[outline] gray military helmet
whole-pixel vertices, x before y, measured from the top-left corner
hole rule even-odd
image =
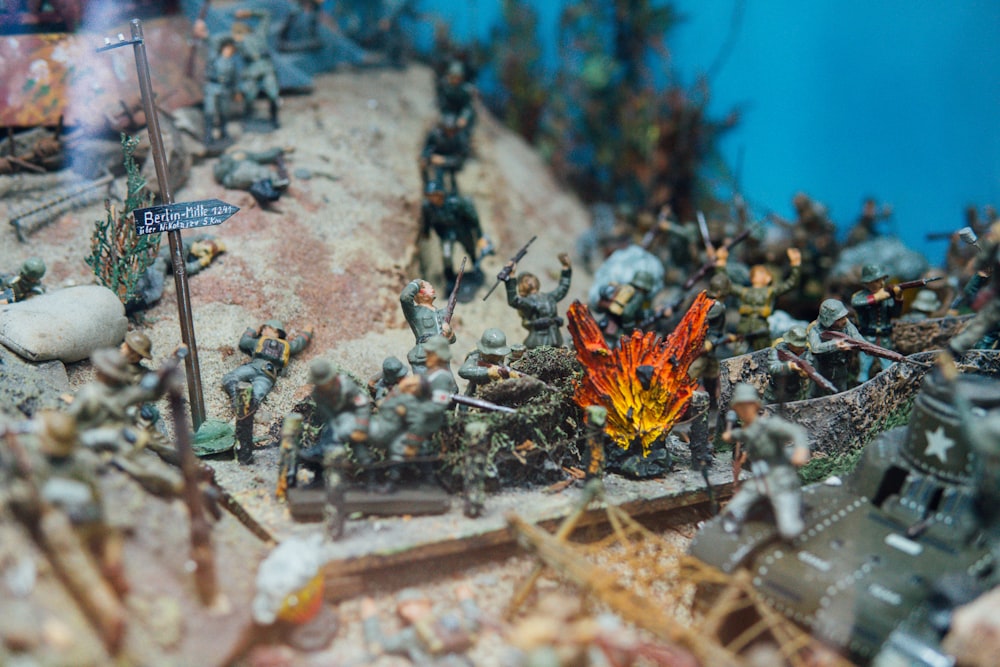
[[[739,383],[735,386],[730,403],[732,405],[747,403],[755,403],[759,405],[761,401],[758,391],[753,385],[746,383]]]
[[[868,264],[863,267],[861,277],[861,283],[869,283],[881,279],[887,278],[888,274],[882,266],[877,264]]]
[[[390,384],[394,384],[407,375],[407,372],[404,367],[402,362],[394,356],[389,356],[384,359],[382,366],[382,376],[383,382]]]
[[[922,289],[917,294],[914,301],[911,305],[911,310],[926,313],[931,313],[938,310],[941,306],[941,302],[934,291],[927,289]]]
[[[482,354],[501,356],[505,356],[510,354],[511,350],[507,343],[506,337],[502,330],[495,328],[488,328],[482,335],[481,339],[477,344],[478,351]]]
[[[46,267],[43,260],[38,257],[32,257],[25,261],[22,265],[19,273],[25,278],[32,280],[40,280],[46,272]]]
[[[452,356],[449,342],[444,336],[439,334],[429,337],[422,345],[425,353],[434,353],[441,359],[446,362],[451,360]]]
[[[286,331],[285,326],[282,321],[275,319],[270,319],[263,324],[278,331],[280,338],[285,338],[287,335]]]
[[[647,292],[651,292],[654,288],[655,284],[655,280],[653,276],[649,271],[641,270],[635,273],[631,281],[630,281],[632,285]]]
[[[729,278],[725,273],[716,273],[710,280],[706,292],[708,296],[717,299],[728,295],[731,285]]]
[[[337,374],[333,366],[328,360],[322,359],[316,359],[310,364],[309,371],[309,383],[316,385],[322,385],[331,381]]]
[[[823,327],[829,327],[836,321],[848,315],[848,311],[842,302],[836,299],[831,298],[823,301],[820,307],[819,314],[819,324]]]
[[[798,326],[793,326],[784,334],[783,339],[787,344],[795,347],[802,348],[807,347],[807,336],[805,328]]]

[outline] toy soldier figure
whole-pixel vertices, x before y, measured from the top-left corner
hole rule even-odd
[[[260,152],[251,152],[240,150],[222,154],[213,167],[213,175],[217,182],[227,188],[248,191],[261,206],[266,206],[278,200],[289,184],[288,178],[283,159],[285,151],[279,147]],[[270,169],[269,164],[276,164],[277,171]]]
[[[725,442],[740,441],[744,445],[754,477],[745,481],[722,513],[722,524],[725,531],[732,533],[738,532],[755,504],[766,498],[772,507],[778,532],[783,539],[791,541],[805,530],[802,513],[801,484],[795,469],[808,462],[810,454],[806,429],[776,416],[759,416],[761,402],[756,390],[751,384],[739,383],[734,389],[731,405],[742,423],[742,428],[728,430],[721,436]],[[791,457],[786,456],[785,447],[790,441],[794,447]]]
[[[930,289],[921,289],[917,293],[908,313],[900,318],[900,321],[911,322],[919,322],[930,318],[940,309],[942,304],[936,293]]]
[[[540,282],[533,273],[522,273],[514,280],[511,274],[505,282],[508,305],[519,311],[522,325],[529,333],[524,342],[525,348],[532,349],[545,345],[559,347],[563,342],[560,328],[563,324],[563,320],[558,314],[557,305],[567,294],[571,284],[572,268],[568,255],[562,252],[558,256],[562,269],[557,289],[547,293],[540,293]]]
[[[459,193],[455,174],[462,169],[469,154],[469,147],[467,136],[458,128],[456,115],[446,114],[435,128],[428,133],[419,161],[424,184],[434,180],[444,181],[446,176],[450,195]]]
[[[444,276],[449,288],[454,284],[456,273],[454,267],[453,248],[456,241],[460,244],[467,255],[475,261],[480,258],[484,241],[477,211],[471,199],[453,194],[446,196],[440,181],[432,180],[427,183],[421,211],[421,236],[426,239],[432,230],[438,235],[442,246]],[[482,283],[481,271],[477,268],[463,277],[463,288],[469,281],[476,286]]]
[[[367,597],[362,600],[361,611],[365,639],[369,652],[376,655],[385,654],[405,656],[416,665],[447,664],[471,664],[463,654],[472,647],[479,628],[479,611],[473,599],[471,589],[464,585],[455,590],[460,603],[461,614],[450,612],[435,618],[433,614],[433,601],[425,594],[415,589],[405,589],[399,593],[396,611],[404,627],[395,635],[386,637],[381,630],[374,601]]]
[[[96,350],[91,357],[97,380],[84,386],[77,394],[69,410],[81,431],[97,428],[111,424],[125,424],[132,421],[131,408],[145,402],[157,400],[159,391],[155,388],[133,384],[133,372],[125,358],[117,349],[109,348]]]
[[[46,288],[40,283],[46,272],[46,267],[43,260],[38,257],[32,257],[25,261],[20,268],[18,274],[12,277],[8,276],[0,277],[0,304],[19,302],[44,293]]]
[[[262,91],[269,100],[270,112],[270,121],[274,128],[278,127],[278,110],[280,105],[279,90],[275,69],[267,41],[270,27],[270,12],[262,9],[256,10],[240,9],[235,12],[235,18],[242,19],[254,17],[259,19],[256,30],[244,21],[233,22],[231,31],[238,51],[244,62],[240,75],[240,89],[244,97],[245,115],[248,119],[252,114],[253,104]]]
[[[455,116],[458,129],[466,136],[470,136],[476,120],[476,113],[473,104],[475,89],[473,85],[466,81],[465,67],[461,61],[453,60],[449,65],[445,76],[438,80],[436,87],[437,100],[440,112],[444,115],[449,114]]]
[[[407,354],[407,361],[410,366],[410,372],[414,375],[422,375],[426,373],[427,369],[426,361],[427,357],[422,345],[415,345]]]
[[[903,303],[903,291],[896,285],[886,287],[887,272],[878,264],[870,264],[863,267],[861,281],[864,287],[852,295],[851,304],[858,316],[858,330],[867,341],[888,349],[893,349],[892,334],[892,319],[900,314]],[[860,355],[860,364],[859,381],[863,383],[869,379],[871,367],[876,358],[863,352]]]
[[[477,344],[477,349],[468,355],[459,371],[459,376],[468,381],[466,395],[475,396],[479,386],[503,379],[520,377],[519,373],[505,365],[505,358],[510,354],[511,350],[507,343],[505,334],[499,328],[489,328],[482,334],[481,339]]]
[[[124,341],[118,349],[126,362],[127,372],[131,378],[130,384],[138,384],[147,373],[152,371],[142,364],[142,359],[151,360],[151,342],[146,334],[138,331],[133,331],[126,334]]]
[[[207,147],[215,144],[214,129],[217,124],[220,131],[219,140],[224,142],[229,139],[226,124],[231,100],[238,91],[238,61],[236,57],[236,41],[231,37],[225,37],[219,42],[216,53],[208,62],[205,73],[203,110],[205,129],[204,142]]]
[[[239,342],[239,349],[251,356],[251,361],[224,375],[222,379],[223,388],[235,403],[237,385],[241,382],[248,382],[252,384],[252,401],[254,405],[259,405],[271,390],[277,378],[283,371],[291,357],[302,352],[312,339],[312,327],[306,327],[302,333],[289,340],[283,323],[278,320],[267,320],[259,329],[248,328],[243,334]]]
[[[786,350],[810,365],[816,365],[809,347],[806,330],[800,326],[793,326],[768,350],[768,363],[769,383],[764,395],[764,402],[769,404],[791,402],[808,399],[813,392],[813,383],[805,370],[798,362],[781,360],[778,350]]]
[[[372,458],[367,446],[371,414],[371,399],[368,393],[346,374],[338,374],[330,362],[323,359],[316,359],[309,366],[309,380],[314,386],[311,396],[316,406],[316,413],[323,425],[317,446],[299,453],[302,460],[316,464],[321,461],[330,448],[347,447],[361,465],[369,464]]]
[[[428,339],[423,346],[426,356],[426,371],[424,375],[433,390],[450,394],[458,393],[458,387],[451,370],[450,363],[452,356],[449,341],[439,334]]]
[[[417,279],[409,282],[400,294],[400,302],[403,313],[415,337],[415,345],[420,345],[433,335],[442,335],[451,343],[455,342],[456,337],[450,326],[445,320],[447,313],[446,308],[434,308],[434,302],[436,295],[436,291],[432,284],[424,280]]]
[[[173,271],[169,248],[163,247],[153,262],[144,273],[137,284],[134,297],[126,305],[126,311],[130,312],[150,307],[161,298],[165,288],[166,276]],[[185,258],[185,272],[189,276],[199,273],[211,264],[226,248],[223,242],[208,234],[200,234],[183,240],[183,254]]]
[[[788,278],[777,285],[773,285],[773,277],[768,269],[763,265],[755,265],[750,270],[750,287],[734,284],[730,288],[732,294],[740,299],[739,313],[740,317],[737,327],[737,333],[743,335],[747,346],[753,351],[764,349],[770,344],[770,337],[768,319],[773,312],[776,299],[795,287],[800,277],[801,253],[795,248],[788,248],[787,253],[791,267]],[[718,249],[716,257],[716,266],[720,269],[725,269],[728,257],[728,249],[723,247]]]
[[[432,454],[428,447],[428,439],[443,426],[444,414],[451,400],[445,393],[434,391],[425,376],[409,376],[404,378],[384,402],[371,421],[370,440],[372,445],[383,450],[389,462],[398,464],[419,457],[426,457]],[[391,466],[387,474],[390,485],[397,483],[402,473],[399,465]]]
[[[654,277],[649,271],[638,270],[628,285],[609,285],[603,288],[597,311],[605,314],[598,323],[609,347],[615,347],[622,336],[631,334],[650,313],[650,303],[656,286]]]
[[[858,341],[865,341],[857,328],[848,319],[848,311],[842,302],[836,299],[827,299],[821,303],[818,318],[807,327],[807,337],[809,348],[815,360],[817,371],[834,385],[838,391],[844,391],[856,385],[857,352],[844,340],[823,341],[821,334],[826,331],[839,331]]]
[[[877,226],[880,220],[885,220],[892,216],[892,207],[886,203],[880,210],[876,200],[868,196],[863,202],[862,210],[854,226],[848,235],[845,245],[849,247],[871,240],[881,235]]]
[[[369,380],[368,385],[369,393],[376,405],[380,405],[383,400],[388,394],[407,374],[402,362],[397,358],[393,356],[384,358],[381,371]]]
[[[720,360],[725,352],[726,346],[732,338],[726,331],[726,307],[724,301],[728,294],[730,283],[728,277],[721,272],[712,277],[706,290],[706,295],[715,300],[707,314],[707,331],[705,336],[703,353],[691,364],[688,370],[690,377],[700,379],[710,401],[710,409],[718,408]]]
[[[977,346],[984,337],[995,332],[1000,324],[1000,267],[997,266],[1000,261],[1000,223],[994,223],[987,234],[980,253],[976,261],[975,270],[980,277],[978,283],[986,282],[985,275],[992,275],[992,296],[978,311],[975,316],[961,332],[950,340],[946,349],[956,359],[960,357],[968,350]]]

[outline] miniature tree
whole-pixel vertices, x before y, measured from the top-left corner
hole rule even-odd
[[[142,175],[133,155],[139,139],[122,134],[122,147],[127,178],[127,191],[123,209],[119,211],[108,200],[104,200],[107,213],[105,220],[98,220],[91,241],[91,254],[85,260],[102,284],[112,290],[124,304],[134,301],[140,279],[156,258],[161,240],[161,234],[137,235],[132,214],[135,209],[151,206],[154,196],[146,187],[146,180]]]

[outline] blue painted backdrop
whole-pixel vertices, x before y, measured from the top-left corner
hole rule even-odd
[[[845,229],[853,223],[865,194],[894,205],[894,214],[889,229],[936,262],[943,258],[944,244],[923,241],[927,231],[955,229],[963,225],[962,210],[968,204],[1000,204],[1000,0],[746,0],[737,39],[724,66],[712,79],[713,111],[720,116],[737,104],[745,110],[740,124],[722,146],[731,165],[743,151],[742,188],[758,214],[770,209],[791,218],[791,196],[800,189],[827,204],[833,219]],[[671,34],[672,66],[682,82],[690,82],[710,68],[729,32],[737,0],[678,0],[673,4],[688,18]],[[449,19],[457,36],[486,32],[499,16],[499,0],[424,0],[421,7]],[[546,53],[553,58],[556,22],[563,1],[537,0]]]

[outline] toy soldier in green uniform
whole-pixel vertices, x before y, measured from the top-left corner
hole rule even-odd
[[[477,211],[471,199],[454,194],[446,195],[440,182],[435,179],[427,183],[421,211],[421,236],[427,238],[432,230],[438,235],[442,246],[444,276],[450,289],[457,277],[454,267],[453,248],[456,242],[460,244],[468,256],[474,260],[479,260],[484,241]],[[463,284],[469,280],[477,286],[482,283],[481,271],[477,268],[463,277]]]
[[[46,271],[46,267],[43,260],[38,257],[31,257],[23,263],[17,275],[0,277],[0,305],[7,303],[19,302],[44,293],[46,288],[40,283]]]
[[[557,347],[562,345],[562,337],[560,328],[563,324],[563,320],[558,314],[557,305],[567,294],[571,283],[572,269],[568,254],[562,253],[557,255],[562,267],[559,283],[556,289],[547,293],[541,293],[539,279],[533,273],[522,273],[514,280],[512,275],[507,278],[505,285],[508,305],[518,310],[521,317],[522,326],[530,332],[524,341],[526,348],[531,349],[545,345]]]
[[[852,295],[851,304],[858,316],[858,329],[866,340],[887,349],[893,349],[892,334],[892,319],[900,314],[903,303],[903,291],[896,285],[886,287],[887,272],[880,265],[870,264],[863,267],[861,281],[864,287]],[[861,351],[859,381],[863,383],[869,379],[872,365],[876,358]]]
[[[261,206],[265,206],[278,200],[290,183],[285,168],[283,158],[285,150],[281,148],[273,148],[262,152],[251,152],[240,150],[222,154],[213,167],[213,175],[217,182],[227,188],[248,191]],[[270,169],[271,163],[277,166],[277,171]]]
[[[841,392],[856,386],[857,352],[845,340],[835,340],[823,341],[821,334],[826,331],[839,331],[858,341],[865,341],[853,323],[848,320],[848,311],[842,302],[836,299],[827,299],[821,303],[818,318],[807,327],[807,337],[809,349],[815,359],[817,371],[826,378]]]
[[[787,253],[791,267],[788,278],[777,285],[773,285],[773,277],[768,269],[763,265],[754,265],[750,271],[750,287],[734,284],[730,288],[731,293],[740,299],[739,313],[740,319],[737,325],[737,333],[744,335],[747,346],[753,351],[764,349],[770,344],[768,318],[773,312],[776,299],[795,287],[800,277],[801,253],[795,248],[788,248]],[[718,249],[716,257],[716,267],[724,270],[728,257],[728,249],[724,247]]]
[[[220,131],[219,140],[224,142],[229,139],[226,127],[226,122],[231,101],[238,90],[238,61],[236,57],[236,41],[231,37],[225,37],[219,43],[213,55],[207,63],[203,88],[204,142],[207,147],[215,145],[214,128],[218,125]]]
[[[251,356],[251,361],[224,375],[222,379],[223,388],[234,402],[239,382],[248,382],[252,384],[252,400],[254,405],[259,405],[271,390],[276,380],[288,363],[291,357],[302,352],[312,339],[312,327],[306,327],[302,333],[288,341],[284,323],[273,319],[267,321],[258,329],[248,328],[243,334],[239,342],[239,349]]]
[[[463,585],[457,589],[456,594],[460,603],[461,614],[451,612],[436,617],[433,613],[433,601],[425,594],[414,589],[405,589],[398,594],[397,613],[404,626],[396,635],[386,636],[381,629],[374,600],[365,597],[360,605],[365,639],[369,651],[376,655],[385,654],[405,656],[417,665],[472,665],[463,654],[472,646],[479,627],[480,612],[473,598],[471,589]]]
[[[477,344],[477,349],[469,354],[458,372],[459,376],[468,381],[466,395],[475,396],[479,386],[503,379],[520,377],[519,373],[505,365],[505,358],[510,354],[511,350],[507,343],[505,334],[499,328],[490,328],[485,330]]]
[[[454,114],[445,114],[438,125],[428,133],[419,161],[424,184],[434,180],[444,180],[444,176],[448,176],[449,194],[458,194],[456,175],[462,169],[470,151],[467,135],[460,131]]]
[[[436,92],[439,109],[442,114],[450,114],[456,116],[456,125],[463,134],[470,136],[476,120],[476,113],[473,104],[475,93],[475,87],[470,83],[466,81],[465,67],[461,61],[455,60],[449,64],[446,74],[437,81]]]
[[[956,359],[960,357],[967,351],[975,347],[987,335],[995,332],[1000,322],[1000,260],[1000,221],[992,225],[982,245],[982,249],[975,264],[975,269],[980,277],[977,283],[985,281],[984,273],[992,276],[992,296],[978,311],[975,316],[963,330],[949,341],[946,350]]]
[[[299,458],[314,469],[320,465],[326,468],[342,465],[349,451],[360,465],[369,465],[373,459],[368,444],[371,413],[371,399],[368,393],[346,374],[338,374],[330,362],[323,359],[316,359],[310,364],[309,373],[310,381],[314,386],[311,396],[316,406],[316,414],[323,425],[316,445],[299,452]],[[340,480],[339,469],[332,474],[325,474],[328,486],[335,480]]]
[[[445,321],[447,308],[434,308],[434,301],[436,297],[436,291],[432,284],[424,280],[416,279],[406,285],[400,295],[400,303],[404,316],[414,335],[416,345],[420,345],[432,336],[437,335],[443,335],[450,343],[454,343],[456,337],[449,323]]]
[[[742,486],[726,507],[722,515],[723,529],[729,533],[738,532],[754,505],[766,498],[772,507],[778,532],[783,539],[791,541],[803,531],[801,484],[795,469],[808,462],[810,454],[806,429],[776,416],[759,416],[761,402],[756,390],[751,384],[739,383],[734,389],[731,405],[742,423],[742,428],[728,430],[721,436],[725,442],[738,441],[742,442],[750,462],[753,478],[743,482]],[[790,441],[794,447],[791,457],[786,456],[785,447]]]
[[[791,402],[808,399],[813,393],[813,382],[809,377],[805,369],[793,360],[782,360],[779,355],[779,350],[786,350],[810,365],[815,365],[813,355],[809,349],[806,330],[800,326],[793,326],[768,350],[768,365],[769,383],[764,394],[764,402],[768,404]]]
[[[434,392],[425,376],[409,376],[402,380],[394,391],[389,395],[373,418],[369,432],[371,445],[386,452],[386,459],[393,463],[402,463],[415,458],[431,456],[433,452],[428,449],[428,442],[431,436],[441,428],[450,399],[444,392]],[[387,476],[391,485],[398,481],[402,472],[399,465],[390,468]]]
[[[369,393],[376,405],[380,405],[389,393],[407,374],[402,362],[397,358],[393,356],[384,358],[381,371],[369,380],[368,385]]]
[[[458,393],[458,387],[450,368],[450,363],[452,356],[449,341],[439,334],[428,339],[423,346],[427,356],[425,376],[432,389],[438,391],[450,394]]]
[[[270,27],[270,13],[266,10],[260,9],[256,10],[240,9],[235,12],[235,17],[239,19],[255,17],[259,20],[255,30],[245,21],[234,22],[231,31],[238,51],[244,62],[240,75],[240,89],[244,96],[245,112],[246,117],[251,116],[254,102],[262,91],[269,100],[271,124],[277,129],[278,125],[278,110],[280,105],[279,90],[276,73],[267,41]]]

